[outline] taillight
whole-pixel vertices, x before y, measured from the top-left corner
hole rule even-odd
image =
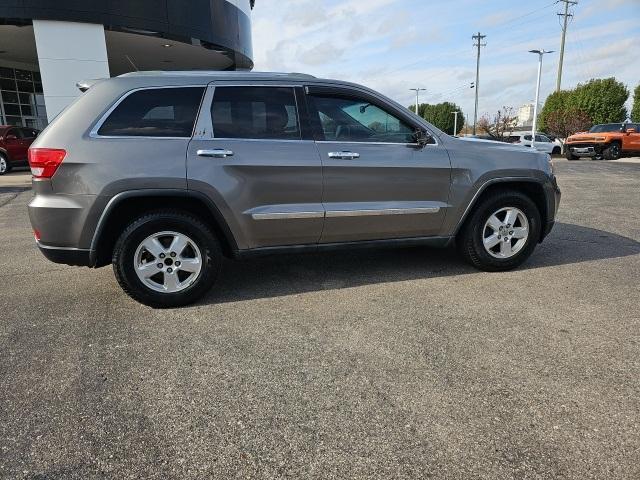
[[[30,148],[28,151],[28,159],[32,174],[34,178],[51,178],[54,174],[66,156],[66,151],[62,149],[34,148]]]

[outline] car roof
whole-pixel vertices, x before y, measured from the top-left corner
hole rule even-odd
[[[224,80],[280,80],[284,79],[295,80],[301,80],[318,79],[310,74],[298,73],[268,72],[244,71],[220,71],[198,70],[191,71],[143,71],[131,72],[118,76],[122,77],[207,77],[213,80],[217,79]]]

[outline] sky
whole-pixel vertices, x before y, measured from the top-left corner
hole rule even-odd
[[[409,88],[427,88],[421,94],[420,103],[452,101],[458,104],[468,119],[473,116],[474,91],[468,87],[475,81],[476,53],[471,36],[479,31],[486,36],[481,53],[478,115],[495,114],[502,106],[518,107],[535,99],[538,56],[527,52],[532,49],[556,50],[544,58],[541,89],[541,102],[555,89],[560,47],[561,27],[557,13],[563,11],[564,4],[548,0],[513,1],[508,0],[257,0],[252,16],[255,71],[306,72],[319,77],[347,80],[371,87],[407,106],[415,103],[415,95]],[[579,0],[579,4],[571,8],[573,16],[568,27],[564,61],[562,87],[571,88],[592,78],[616,77],[632,90],[640,81],[640,0]]]

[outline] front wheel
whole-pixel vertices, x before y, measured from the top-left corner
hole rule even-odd
[[[566,159],[571,161],[574,160],[578,160],[579,158],[578,156],[574,155],[571,151],[569,147],[565,147],[565,157]]]
[[[158,211],[143,216],[133,221],[123,232],[116,243],[112,262],[116,278],[123,290],[134,299],[146,305],[159,308],[178,307],[193,303],[205,294],[215,282],[221,265],[222,256],[220,247],[216,237],[202,221],[188,213],[177,211]]]
[[[621,150],[620,145],[616,142],[612,142],[608,147],[603,150],[603,156],[605,160],[616,160],[620,158],[621,154]]]
[[[492,194],[483,199],[466,222],[458,237],[458,246],[462,255],[468,263],[481,270],[488,271],[504,271],[514,269],[523,263],[533,252],[540,237],[541,227],[541,216],[536,205],[528,196],[516,191],[503,191]]]

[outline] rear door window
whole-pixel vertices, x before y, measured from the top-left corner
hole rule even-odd
[[[301,140],[301,132],[294,89],[290,87],[230,87],[218,86],[215,90],[211,111],[214,138],[241,139],[294,140]]]
[[[139,90],[129,95],[118,105],[101,126],[97,133],[102,136],[185,137],[191,137],[199,108],[205,89],[204,87],[180,87],[178,88],[159,88]]]

